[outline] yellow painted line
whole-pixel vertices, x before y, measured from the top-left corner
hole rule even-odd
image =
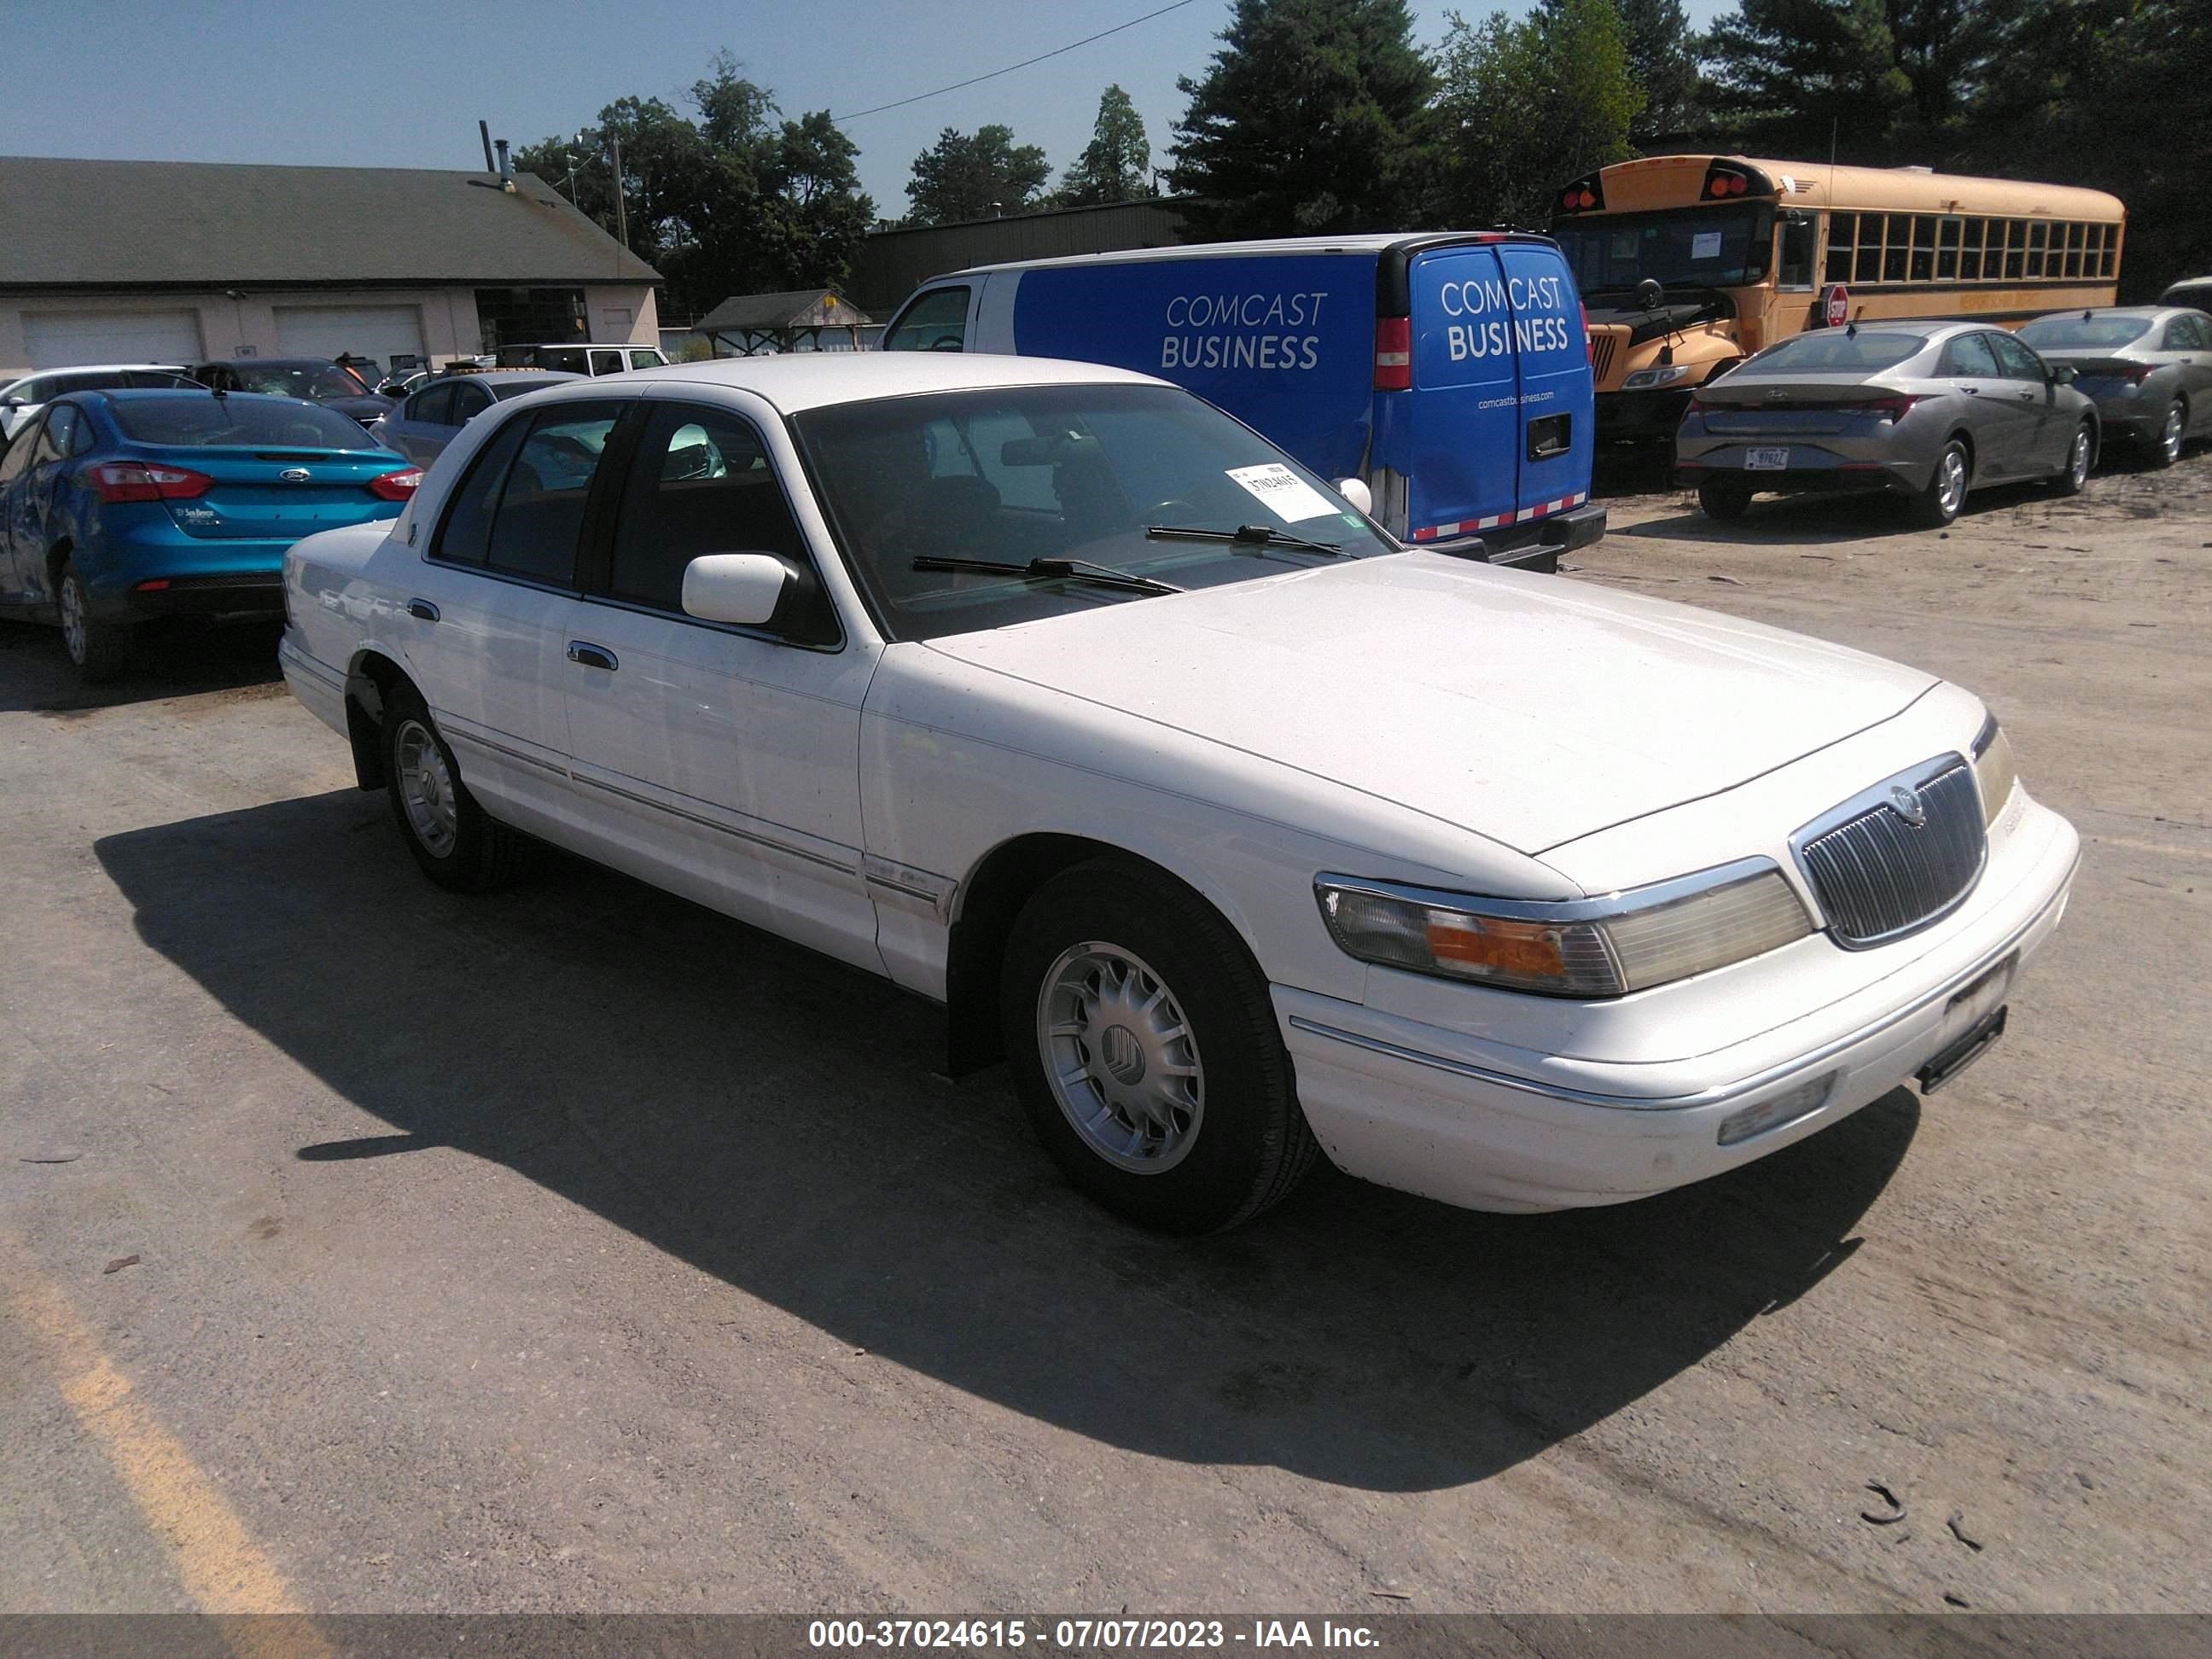
[[[11,1296],[11,1310],[43,1347],[64,1400],[80,1427],[98,1444],[149,1526],[166,1546],[188,1596],[203,1613],[283,1616],[236,1620],[225,1624],[223,1638],[236,1651],[252,1659],[327,1659],[334,1651],[302,1614],[279,1571],[180,1442],[158,1423],[64,1296],[51,1285],[34,1283]]]

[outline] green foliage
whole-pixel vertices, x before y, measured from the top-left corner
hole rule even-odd
[[[1460,227],[1510,224],[1536,228],[1548,222],[1551,195],[1563,181],[1631,155],[1627,135],[1644,106],[1644,94],[1632,75],[1620,15],[1611,0],[1547,0],[1518,22],[1501,11],[1476,26],[1454,13],[1440,56],[1443,89],[1437,104],[1445,151],[1431,210],[1436,221]]]
[[[937,225],[1017,214],[1036,205],[1049,177],[1049,167],[1042,147],[1014,144],[1011,129],[1001,125],[985,125],[970,136],[946,127],[933,147],[916,158],[906,191],[912,204],[908,222],[919,225]]]
[[[1173,186],[1204,199],[1188,215],[1197,236],[1261,236],[1399,228],[1413,222],[1433,158],[1429,106],[1436,76],[1412,41],[1410,17],[1403,0],[1237,0],[1234,15],[1203,80],[1178,82],[1190,101],[1174,145]]]
[[[1617,7],[1630,76],[1644,92],[1644,107],[1630,128],[1632,141],[1684,132],[1697,126],[1701,118],[1698,38],[1689,25],[1681,0],[1620,0]]]
[[[1151,180],[1151,149],[1143,121],[1128,94],[1118,84],[1109,85],[1102,96],[1092,138],[1077,161],[1066,171],[1054,200],[1060,206],[1092,205],[1150,198],[1155,194]]]
[[[859,187],[855,147],[822,111],[781,121],[770,92],[742,76],[738,62],[722,52],[690,94],[696,121],[659,99],[622,98],[605,107],[596,123],[572,139],[551,138],[516,151],[515,166],[554,185],[611,235],[617,229],[611,146],[620,141],[630,246],[665,276],[671,311],[696,316],[733,294],[838,285],[848,280],[854,254],[874,217],[873,203]]]
[[[1742,0],[1738,14],[1717,19],[1705,46],[1714,72],[1705,99],[1713,113],[1744,149],[1788,158],[1823,159],[1829,155],[1832,133],[1838,160],[1876,163],[1885,156],[1891,124],[1913,97],[1911,82],[1897,63],[1894,39],[1882,0]]]

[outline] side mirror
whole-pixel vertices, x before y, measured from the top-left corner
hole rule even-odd
[[[1339,494],[1361,513],[1371,515],[1373,509],[1372,495],[1368,486],[1362,479],[1347,477],[1337,481],[1335,487]]]
[[[2051,371],[2051,379],[2054,384],[2063,386],[2072,385],[2078,379],[2078,369],[2071,365],[2059,365]]]
[[[681,592],[682,607],[687,614],[700,619],[738,626],[765,627],[775,616],[792,573],[780,558],[762,551],[702,556],[691,561],[685,568]]]

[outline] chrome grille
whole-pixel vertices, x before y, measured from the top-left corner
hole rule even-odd
[[[1979,790],[1971,766],[1956,755],[1940,757],[1885,781],[1807,826],[1792,840],[1796,855],[1838,943],[1854,949],[1885,943],[1930,925],[1961,902],[1978,878],[1985,854],[1985,826]],[[1915,826],[1906,814],[1915,801],[1924,819]]]

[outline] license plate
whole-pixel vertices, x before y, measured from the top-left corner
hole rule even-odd
[[[2007,1010],[2003,1005],[2019,962],[2016,953],[2007,957],[1952,996],[1946,1006],[1936,1054],[1917,1075],[1924,1095],[1945,1085],[1993,1046],[2004,1030]]]
[[[1745,464],[1747,470],[1759,471],[1777,471],[1788,469],[1790,450],[1786,447],[1754,447],[1747,450]]]

